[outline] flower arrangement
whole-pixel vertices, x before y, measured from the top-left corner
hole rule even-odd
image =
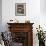
[[[35,28],[37,29],[37,33],[36,36],[38,36],[38,40],[41,41],[42,39],[44,43],[45,39],[45,35],[43,30],[42,27],[41,28],[39,24],[39,28]]]

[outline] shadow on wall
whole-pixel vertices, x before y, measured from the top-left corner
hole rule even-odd
[[[0,31],[2,31],[2,28],[1,30],[2,26],[2,0],[0,0]]]

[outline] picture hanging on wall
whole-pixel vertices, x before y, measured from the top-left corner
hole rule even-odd
[[[15,15],[18,16],[26,16],[26,3],[16,3],[15,6]]]

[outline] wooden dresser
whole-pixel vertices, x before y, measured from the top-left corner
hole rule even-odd
[[[34,24],[32,23],[6,23],[10,26],[8,27],[9,29],[10,32],[11,30],[12,36],[13,41],[20,43],[24,44],[21,46],[33,46],[33,30],[31,29],[33,29],[32,25]]]

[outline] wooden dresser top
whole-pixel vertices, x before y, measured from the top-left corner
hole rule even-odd
[[[16,25],[14,24],[19,25],[23,25],[28,24],[33,25],[35,23],[6,23],[9,25]]]

